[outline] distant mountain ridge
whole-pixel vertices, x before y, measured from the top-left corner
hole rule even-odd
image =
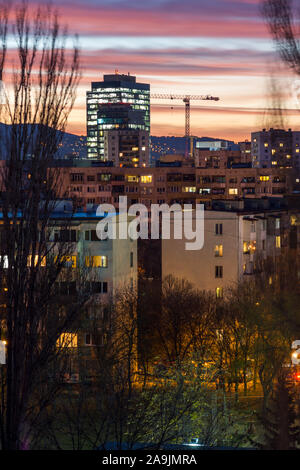
[[[153,161],[163,154],[184,154],[186,150],[186,137],[166,136],[151,136],[151,153]],[[83,159],[87,158],[86,140],[86,136],[81,136],[66,132],[62,139],[62,145],[58,150],[54,158],[61,159],[74,158]],[[5,133],[7,132],[7,125],[0,123],[0,148],[2,153]],[[195,138],[199,141],[215,141],[219,140],[232,143],[233,141],[230,140],[204,136],[200,138]]]
[[[65,132],[62,138],[62,146],[58,150],[54,158],[60,159],[71,158],[78,158],[82,159],[87,158],[86,143],[86,136],[80,136],[73,134]],[[3,145],[5,144],[5,137],[9,131],[9,126],[3,123],[0,123],[0,145],[1,155],[5,154]]]

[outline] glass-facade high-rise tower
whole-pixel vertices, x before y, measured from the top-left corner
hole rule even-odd
[[[135,124],[137,129],[141,129],[141,124],[140,117],[142,114],[142,129],[150,133],[150,85],[136,82],[136,77],[128,75],[118,74],[117,73],[110,75],[104,75],[103,81],[99,82],[92,82],[91,87],[91,91],[87,91],[87,146],[88,158],[104,159],[104,132],[109,129],[106,122],[105,129],[98,118],[99,105],[111,103],[127,103],[131,105],[132,109],[141,111],[141,113],[137,113],[138,119],[137,123],[132,122],[130,127],[134,129]]]

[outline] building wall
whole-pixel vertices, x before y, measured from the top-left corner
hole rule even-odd
[[[232,163],[237,163],[237,164],[241,162],[241,151],[237,150],[231,151],[233,150],[214,150],[216,151],[202,149],[197,147],[194,151],[195,165],[198,168],[225,168],[230,167]]]
[[[186,240],[162,240],[162,278],[169,275],[180,278],[184,278],[190,282],[197,288],[201,290],[211,291],[218,295],[222,295],[222,289],[234,286],[242,279],[249,279],[254,273],[257,261],[268,256],[273,256],[280,253],[280,247],[276,247],[280,233],[280,220],[282,216],[281,212],[250,212],[218,211],[205,211],[204,230],[204,245],[202,249],[190,251],[185,249]],[[220,266],[222,270],[222,277],[220,277]],[[220,233],[220,223],[222,227],[222,233]],[[218,224],[218,230],[215,229]],[[215,271],[218,266],[218,272]]]
[[[104,159],[113,162],[114,166],[119,167],[149,167],[149,134],[147,131],[137,130],[112,130],[104,132]]]
[[[300,132],[290,130],[286,131],[281,129],[272,129],[268,130],[264,129],[261,131],[251,133],[251,150],[253,167],[261,168],[284,167],[291,167],[300,169]]]
[[[61,195],[65,197],[76,198],[79,206],[86,207],[86,204],[117,203],[120,195],[127,195],[129,204],[139,202],[148,206],[152,203],[171,203],[175,202],[184,203],[207,202],[213,199],[223,199],[234,200],[242,198],[282,197],[300,190],[300,178],[291,170],[283,170],[276,168],[265,169],[257,168],[222,169],[205,169],[189,167],[131,168],[95,167],[90,166],[86,167],[82,166],[62,167],[59,170],[62,182]]]

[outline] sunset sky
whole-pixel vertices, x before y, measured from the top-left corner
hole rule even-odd
[[[192,103],[191,131],[194,135],[220,137],[238,140],[250,137],[250,132],[263,127],[265,110],[270,103],[268,96],[268,78],[272,70],[280,74],[280,83],[286,94],[285,106],[289,109],[289,126],[300,130],[300,119],[292,89],[295,78],[285,69],[280,70],[280,63],[274,52],[274,47],[266,26],[260,14],[258,0],[149,0],[144,2],[140,0],[66,0],[59,2],[61,21],[68,24],[70,33],[78,33],[81,50],[83,73],[74,110],[70,116],[68,131],[80,134],[86,134],[85,93],[89,88],[91,81],[101,80],[103,74],[112,73],[117,69],[121,73],[132,73],[139,81],[150,83],[152,93],[209,94],[221,97],[219,102],[199,101]],[[173,103],[158,101],[153,101],[151,112],[151,135],[184,135],[184,106],[179,100]]]

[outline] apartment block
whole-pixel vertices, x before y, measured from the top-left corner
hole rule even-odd
[[[103,203],[117,203],[120,195],[128,197],[128,204],[142,203],[149,207],[152,203],[160,204],[165,203],[191,203],[202,202],[209,205],[211,200],[218,199],[233,200],[247,198],[283,197],[300,191],[300,182],[299,178],[293,169],[266,168],[232,168],[228,169],[200,168],[178,164],[169,164],[154,168],[117,168],[97,162],[83,161],[77,162],[58,161],[54,163],[58,167],[62,184],[61,189],[61,197],[73,198],[79,207],[85,208],[93,204],[97,205]]]
[[[300,170],[300,132],[296,131],[270,128],[269,130],[264,129],[258,132],[253,132],[251,135],[251,151],[253,167],[260,168],[271,168],[275,167],[282,168],[294,168]]]
[[[282,221],[286,215],[286,211],[282,209],[275,210],[267,208],[263,211],[258,201],[258,208],[254,210],[245,208],[242,202],[236,205],[224,204],[220,201],[219,205],[215,205],[211,210],[205,210],[204,217],[204,247],[199,250],[186,250],[185,244],[186,240],[180,240],[172,238],[168,240],[162,240],[161,254],[162,278],[171,274],[175,277],[186,279],[194,285],[197,289],[214,292],[217,297],[222,297],[226,289],[244,279],[249,279],[254,274],[258,260],[276,256],[281,253],[282,241]]]

